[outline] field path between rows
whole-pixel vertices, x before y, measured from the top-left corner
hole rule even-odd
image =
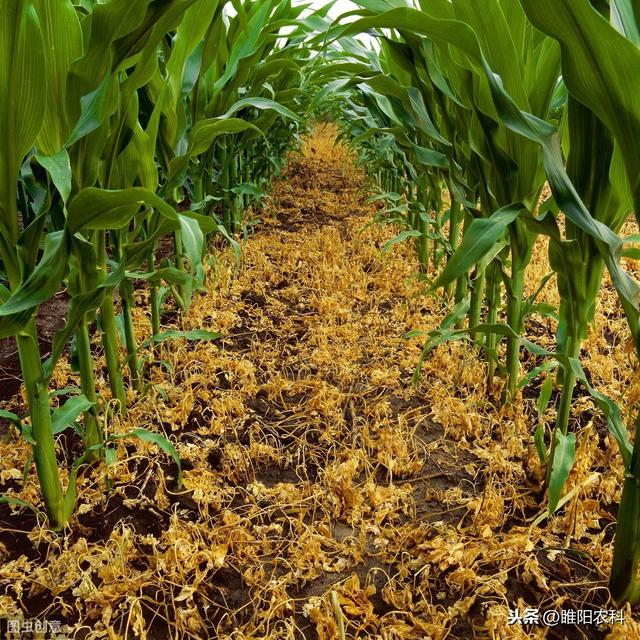
[[[385,637],[418,638],[448,625],[419,611],[432,603],[419,603],[415,616],[390,615],[408,597],[417,597],[418,583],[407,589],[407,551],[423,537],[432,524],[458,523],[467,507],[446,505],[440,495],[466,480],[466,494],[482,490],[474,485],[473,455],[442,439],[443,429],[429,420],[433,400],[410,384],[421,343],[403,339],[403,334],[424,324],[424,286],[416,278],[417,263],[408,245],[383,255],[381,250],[395,231],[370,224],[376,211],[367,201],[366,181],[346,149],[335,142],[335,129],[320,127],[299,154],[292,155],[284,178],[275,185],[255,234],[245,243],[240,277],[227,280],[229,261],[217,273],[221,280],[210,321],[212,298],[200,298],[189,315],[187,328],[210,325],[224,334],[215,370],[218,387],[207,399],[197,392],[187,421],[206,424],[199,431],[220,458],[211,478],[200,475],[200,464],[185,475],[204,503],[221,472],[229,484],[222,489],[231,503],[227,516],[237,528],[236,566],[246,579],[235,582],[231,596],[236,622],[272,637],[334,638],[336,633],[335,610],[328,595],[335,584],[351,632],[365,639],[386,628]],[[242,556],[240,540],[259,531],[249,558]],[[191,368],[207,370],[209,360],[191,354]]]
[[[65,618],[78,638],[341,639],[341,623],[347,638],[391,640],[498,638],[605,638],[609,631],[595,627],[550,629],[507,624],[509,608],[605,607],[602,544],[610,545],[611,531],[590,547],[588,514],[576,509],[539,528],[529,528],[543,498],[537,489],[542,473],[531,441],[530,399],[513,411],[487,402],[483,365],[473,349],[461,341],[437,349],[429,356],[417,387],[410,382],[422,348],[421,338],[403,339],[407,331],[434,329],[447,311],[439,299],[427,295],[409,242],[382,249],[398,229],[370,224],[376,212],[362,174],[331,126],[320,126],[290,163],[261,210],[253,214],[262,221],[243,244],[240,269],[231,250],[225,249],[211,262],[205,291],[196,295],[185,317],[164,316],[165,327],[214,330],[223,333],[222,340],[165,343],[145,360],[151,385],[146,396],[134,403],[127,417],[108,426],[116,433],[140,426],[163,433],[174,442],[183,462],[184,487],[177,490],[175,465],[152,443],[121,441],[117,460],[109,471],[115,487],[104,494],[104,468],[89,470],[80,477],[79,514],[73,528],[60,538],[35,526],[27,513],[0,537],[0,604]],[[27,443],[19,441],[3,449],[3,469],[21,469],[30,454]],[[586,553],[558,555],[569,529],[580,534]],[[141,304],[135,319],[140,340],[149,335],[150,324]],[[59,388],[78,381],[65,364],[53,380]],[[22,499],[39,500],[33,477],[21,492]]]

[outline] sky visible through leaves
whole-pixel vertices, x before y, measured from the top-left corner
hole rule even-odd
[[[328,4],[332,5],[330,10],[330,14],[334,17],[337,17],[345,13],[358,7],[348,0],[335,0],[332,2],[327,2],[324,0],[319,0],[313,3],[313,8],[318,8],[324,6]]]

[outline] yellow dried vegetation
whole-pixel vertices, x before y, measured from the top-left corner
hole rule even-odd
[[[215,256],[206,290],[178,323],[180,329],[212,328],[225,334],[221,342],[168,342],[147,358],[152,383],[146,396],[133,404],[126,419],[116,418],[106,428],[119,433],[138,426],[159,430],[173,441],[184,463],[184,489],[176,491],[176,468],[150,443],[121,441],[114,465],[84,470],[79,481],[79,511],[72,530],[56,536],[40,525],[3,532],[3,541],[16,540],[30,551],[17,553],[9,542],[0,545],[0,616],[41,607],[49,616],[69,619],[73,637],[118,640],[135,638],[320,639],[349,638],[391,640],[495,639],[560,637],[543,628],[507,624],[509,608],[612,608],[606,593],[615,505],[622,485],[622,464],[602,420],[587,397],[576,403],[574,415],[580,446],[563,510],[551,520],[539,515],[541,468],[534,448],[535,398],[526,395],[510,407],[497,407],[487,398],[484,365],[471,347],[460,341],[439,347],[429,356],[417,387],[410,383],[421,349],[420,339],[403,340],[406,331],[436,328],[446,312],[439,300],[425,296],[411,247],[399,244],[383,256],[380,249],[395,230],[367,225],[373,215],[362,176],[330,127],[320,127],[274,188],[257,234],[244,243],[240,270],[229,251]],[[612,287],[606,283],[583,361],[594,385],[624,405],[638,399],[640,379],[623,344],[625,324]],[[33,474],[23,486],[20,471],[30,458],[29,444],[9,433],[0,444],[0,484],[25,501],[39,500]],[[627,611],[627,623],[597,631],[611,640],[639,638],[640,627]],[[554,328],[532,318],[529,337],[551,348]],[[533,259],[533,284],[550,269],[542,242]],[[55,385],[62,387],[76,381],[65,363],[56,373]],[[140,340],[150,334],[149,320],[139,312],[135,318]],[[541,295],[556,302],[553,280]],[[553,425],[552,408],[540,419]],[[104,495],[107,477],[114,487]]]

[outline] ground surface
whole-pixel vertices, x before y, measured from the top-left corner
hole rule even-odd
[[[239,272],[231,255],[221,254],[209,273],[208,290],[197,297],[185,318],[164,317],[182,328],[213,328],[225,334],[221,342],[168,342],[146,365],[151,384],[146,397],[134,402],[127,418],[106,425],[112,433],[143,425],[172,438],[184,462],[184,488],[177,490],[175,466],[152,445],[130,440],[120,446],[117,462],[107,471],[115,486],[107,493],[103,466],[85,470],[80,480],[78,515],[67,533],[55,535],[28,513],[0,505],[0,614],[28,613],[67,621],[75,638],[339,638],[338,623],[342,617],[347,638],[411,639],[434,638],[639,638],[640,630],[628,610],[625,625],[536,627],[506,624],[509,608],[613,610],[606,588],[614,520],[622,474],[619,456],[589,398],[580,398],[573,418],[579,441],[579,459],[568,486],[575,491],[557,517],[533,522],[541,511],[540,468],[533,444],[536,385],[512,408],[501,408],[487,397],[482,363],[472,348],[461,342],[440,347],[428,359],[418,386],[410,384],[422,342],[401,338],[409,330],[435,328],[445,312],[442,302],[425,294],[410,245],[399,245],[383,255],[380,251],[395,230],[368,225],[375,211],[368,203],[364,180],[330,128],[320,128],[274,188],[259,232],[246,243]],[[614,296],[607,288],[586,348],[584,362],[592,383],[626,405],[638,399],[638,381],[624,343],[625,328]],[[29,447],[6,425],[0,440],[0,491],[39,503],[33,467],[25,483],[21,471],[29,459]],[[532,316],[529,337],[552,347],[549,321]],[[542,243],[534,256],[532,283],[549,269]],[[70,460],[79,450],[72,436],[60,440],[60,456]],[[77,380],[64,363],[56,374],[55,385],[63,388]],[[141,337],[149,334],[149,320],[141,314],[135,319]],[[22,401],[6,392],[4,406],[16,408]],[[552,280],[542,295],[551,302],[556,294]],[[9,347],[4,364],[12,378]],[[543,419],[553,425],[553,406]]]

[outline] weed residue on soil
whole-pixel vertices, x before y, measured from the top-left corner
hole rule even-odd
[[[419,338],[402,339],[409,330],[435,328],[447,312],[442,301],[426,295],[410,245],[398,245],[382,256],[381,249],[396,230],[369,224],[376,209],[367,203],[366,181],[331,127],[320,127],[296,155],[269,197],[258,233],[244,244],[240,270],[231,252],[218,254],[208,274],[207,289],[196,297],[187,315],[172,320],[179,329],[210,328],[224,333],[219,342],[167,342],[145,358],[150,387],[146,396],[135,399],[126,420],[114,419],[106,428],[116,434],[141,426],[171,438],[183,461],[184,487],[177,490],[175,465],[151,443],[121,440],[115,465],[85,467],[80,476],[77,514],[69,530],[57,536],[27,512],[0,504],[0,615],[24,613],[66,620],[74,638],[121,638],[338,639],[337,618],[343,616],[347,638],[411,639],[532,638],[638,638],[640,628],[627,609],[625,624],[545,627],[507,624],[509,609],[613,609],[606,587],[616,510],[624,473],[616,448],[590,398],[580,396],[572,419],[579,439],[577,461],[567,488],[575,493],[555,518],[534,520],[544,507],[539,487],[543,473],[534,448],[535,393],[528,392],[513,408],[503,408],[489,399],[481,357],[464,341],[443,345],[430,354],[417,387],[410,383],[422,346]],[[628,407],[636,400],[639,386],[614,292],[605,287],[594,328],[585,346],[583,364],[594,385]],[[23,483],[23,467],[30,464],[30,447],[10,429],[0,440],[0,491],[40,505],[34,468]],[[552,347],[553,325],[535,316],[529,321],[530,338]],[[549,271],[543,244],[535,253],[532,279]],[[55,374],[56,387],[78,382],[65,362]],[[140,304],[135,321],[141,339],[149,335],[149,321]],[[71,462],[74,444],[71,437],[60,442],[60,458]],[[553,405],[541,419],[553,425]],[[553,280],[542,295],[554,299]],[[14,408],[23,402],[18,396],[4,404]],[[105,381],[101,382],[101,397],[109,400]],[[106,475],[115,485],[106,492]]]

